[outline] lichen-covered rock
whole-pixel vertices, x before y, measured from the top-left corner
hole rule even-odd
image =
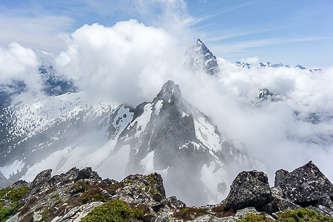
[[[276,171],[275,176],[274,186],[277,187],[279,186],[281,180],[289,174],[289,172],[283,169],[279,169],[281,170]]]
[[[283,173],[284,175],[279,178],[278,186],[281,188],[283,197],[303,207],[314,206],[320,203],[327,207],[332,208],[333,192],[333,186],[332,184],[312,161],[299,168],[289,173]]]
[[[49,169],[45,170],[39,173],[35,178],[30,185],[30,189],[32,189],[32,190],[40,186],[45,184],[46,183],[51,179],[51,175],[52,169]]]
[[[104,203],[102,202],[94,202],[90,203],[79,206],[73,208],[66,214],[62,217],[56,217],[51,221],[54,222],[78,222],[97,206],[100,206]]]
[[[271,201],[272,197],[271,190],[269,185],[267,176],[264,172],[252,171],[247,172],[243,171],[238,175],[231,185],[231,189],[229,194],[225,201],[224,200],[225,205],[224,209],[231,209],[236,210],[248,207],[261,207],[265,205]]]
[[[81,179],[86,179],[101,180],[101,177],[96,173],[98,172],[93,171],[91,167],[87,167],[79,171],[77,177],[76,176],[75,181],[77,181]]]
[[[73,183],[78,176],[79,171],[80,170],[74,167],[75,168],[70,169],[68,172],[60,174],[61,175],[56,175],[51,178],[49,182],[51,186],[55,186],[58,187],[66,184]]]
[[[20,180],[16,182],[11,185],[11,187],[18,188],[23,186],[27,186],[28,188],[29,184],[29,183],[23,180]]]
[[[178,200],[176,196],[172,196],[164,200],[164,204],[169,206],[170,207],[174,209],[182,208],[186,207],[186,204],[183,202],[179,200]]]
[[[292,202],[282,197],[282,191],[280,187],[275,187],[271,188],[273,200],[261,208],[263,209],[262,210],[270,214],[275,216],[277,219],[279,215],[286,210],[295,210],[300,208],[300,206],[295,204]]]

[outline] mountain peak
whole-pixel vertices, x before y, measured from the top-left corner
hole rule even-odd
[[[179,98],[181,98],[181,93],[179,87],[179,85],[174,83],[172,80],[168,80],[163,86],[160,92],[158,93],[157,98],[160,99],[164,100],[166,102],[170,103],[170,102],[175,100]]]
[[[194,72],[203,70],[205,72],[210,75],[214,75],[219,72],[219,69],[218,64],[216,58],[213,54],[199,38],[198,38],[195,44],[187,49],[186,53],[186,57],[185,66],[194,71]]]
[[[197,42],[196,44],[199,45],[204,45],[204,44],[198,37]]]

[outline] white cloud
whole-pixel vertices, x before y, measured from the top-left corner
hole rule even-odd
[[[12,43],[6,48],[0,48],[0,84],[13,84],[13,81],[24,82],[26,86],[26,91],[20,95],[20,97],[15,99],[15,103],[26,99],[30,99],[34,98],[37,94],[42,95],[41,91],[42,87],[42,83],[40,77],[38,73],[39,61],[34,51],[30,48],[26,48],[17,43]]]
[[[103,100],[108,100],[112,98],[116,103],[126,102],[131,104],[135,104],[151,98],[154,94],[158,92],[159,88],[170,76],[174,75],[176,67],[181,66],[180,59],[183,53],[176,46],[176,41],[164,29],[145,26],[134,19],[129,21],[119,22],[112,27],[105,27],[98,24],[94,24],[90,26],[86,25],[72,33],[72,40],[69,44],[67,51],[60,53],[57,59],[58,69],[76,81],[79,87],[85,90],[95,98]]]

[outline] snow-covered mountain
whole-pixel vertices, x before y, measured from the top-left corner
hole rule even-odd
[[[284,65],[280,63],[275,64],[268,62],[257,62],[253,63],[243,62],[237,61],[235,64],[236,66],[250,69],[253,68],[279,68],[283,67],[287,68],[291,68],[292,67],[288,65]],[[320,72],[323,70],[319,68],[309,69],[310,72]],[[307,68],[303,66],[299,65],[297,65],[293,68],[297,68],[302,70],[306,70]]]
[[[42,65],[38,67],[38,72],[41,78],[42,84],[42,89],[43,93],[49,96],[61,95],[70,92],[77,92],[78,88],[75,86],[73,81],[57,73],[49,61],[45,61]],[[18,95],[27,91],[27,86],[25,82],[21,80],[20,81],[14,80],[9,84],[0,84],[0,109],[9,106],[11,102],[13,97]]]
[[[186,50],[185,57],[185,67],[195,72],[199,72],[203,71],[207,73],[207,74],[214,75],[218,73],[220,71],[218,65],[216,57],[213,54],[200,39],[197,39],[196,44],[190,47]]]
[[[120,179],[129,173],[143,173],[158,172],[163,175],[166,187],[170,188],[170,193],[177,195],[190,204],[203,204],[217,202],[225,198],[234,175],[233,166],[237,165],[247,169],[260,167],[260,163],[253,160],[245,153],[224,138],[210,119],[182,98],[179,86],[169,80],[154,99],[150,102],[145,102],[134,108],[123,105],[114,108],[109,104],[98,104],[90,106],[83,92],[65,94],[28,102],[2,109],[0,117],[1,121],[0,132],[1,137],[0,150],[0,170],[6,178],[12,181],[19,179],[32,180],[41,169],[52,168],[55,175],[64,172],[75,166],[80,168],[90,166],[102,176]]]

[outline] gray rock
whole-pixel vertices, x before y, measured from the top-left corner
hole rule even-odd
[[[285,170],[281,169],[281,170],[276,171],[275,176],[274,186],[277,187],[279,186],[281,180],[287,176],[289,172]]]
[[[333,192],[333,186],[332,184],[312,161],[299,168],[289,173],[283,173],[283,176],[280,176],[278,184],[282,191],[283,197],[303,207],[314,206],[320,203],[327,207],[332,208]]]
[[[32,194],[36,194],[41,192],[49,187],[48,181],[51,179],[51,175],[52,169],[48,169],[43,171],[38,174],[30,185],[30,193]]]
[[[174,221],[172,217],[167,213],[162,213],[160,214],[155,218],[151,221],[158,222],[172,222]]]
[[[183,202],[179,200],[178,200],[176,196],[172,196],[168,198],[164,200],[163,199],[163,203],[166,205],[170,205],[169,206],[174,209],[182,208],[186,207],[186,204]]]
[[[51,221],[53,222],[77,222],[81,220],[84,217],[92,210],[96,207],[99,206],[100,206],[104,203],[102,202],[94,202],[90,203],[75,207],[72,209],[66,214],[63,217],[59,218],[56,217],[56,218]]]
[[[59,186],[71,183],[73,183],[76,178],[77,178],[79,171],[80,170],[75,167],[71,169],[68,172],[60,174],[61,175],[56,175],[51,178],[50,182],[49,182],[51,186],[55,186],[59,187]]]
[[[41,172],[37,175],[33,181],[30,186],[31,189],[33,189],[38,186],[44,183],[49,181],[51,179],[51,175],[52,169],[49,169],[45,170]]]
[[[232,216],[227,216],[229,217],[218,218],[214,218],[210,221],[215,222],[236,222],[237,220],[238,219]]]
[[[248,207],[262,207],[267,204],[272,200],[272,195],[271,190],[269,186],[267,175],[265,173],[256,171],[251,171],[247,172],[243,171],[238,175],[231,185],[231,189],[229,194],[225,201],[225,205],[224,209],[226,210],[231,209],[236,210]]]
[[[91,167],[87,167],[79,171],[77,177],[76,176],[75,181],[77,181],[81,179],[90,179],[101,180],[101,177],[96,173],[98,172],[93,171]]]
[[[235,215],[236,218],[241,219],[245,218],[248,213],[255,214],[260,214],[260,212],[259,212],[253,207],[250,207],[246,208],[238,210],[237,211]]]
[[[11,185],[11,187],[16,188],[18,188],[24,186],[29,186],[29,183],[23,180],[20,180]]]

